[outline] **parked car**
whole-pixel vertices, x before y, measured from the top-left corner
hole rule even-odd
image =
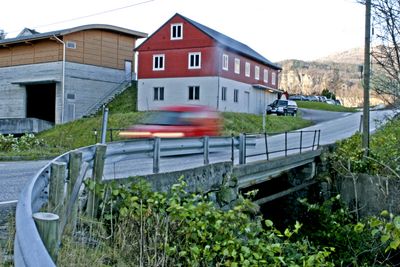
[[[307,97],[309,101],[318,102],[319,100],[319,98],[317,96],[313,95]]]
[[[335,100],[331,99],[328,99],[324,102],[328,104],[336,105],[336,104]]]
[[[293,95],[289,97],[289,100],[298,101],[298,100],[301,101],[307,101],[307,98],[305,96],[301,95]]]
[[[274,102],[267,106],[267,111],[266,109],[267,114],[277,114],[278,116],[283,115],[290,115],[294,116],[297,114],[297,110],[298,108],[296,102],[292,100],[286,100],[278,99],[280,100],[275,100]]]
[[[335,99],[336,106],[337,105],[341,105],[341,101],[339,99]]]
[[[221,134],[221,118],[218,112],[206,106],[195,106],[190,105],[186,106],[172,106],[164,107],[152,112],[144,118],[140,124],[131,126],[127,129],[120,132],[119,135],[125,138],[151,138],[155,137],[168,138],[189,137],[212,136],[217,136]]]

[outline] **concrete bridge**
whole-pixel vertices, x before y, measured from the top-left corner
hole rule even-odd
[[[260,197],[253,200],[256,204],[260,205],[303,189],[316,183],[315,177],[322,165],[321,156],[323,152],[322,148],[315,150],[307,151],[300,154],[294,154],[268,160],[260,160],[241,165],[234,165],[231,161],[221,162],[206,165],[188,170],[178,171],[141,176],[152,185],[153,190],[160,191],[168,191],[174,184],[178,183],[180,177],[184,177],[189,192],[195,192],[203,194],[207,194],[222,207],[228,206],[236,201],[241,191],[245,191],[249,188],[257,189],[267,186],[267,182],[274,179],[278,179],[284,174],[288,176],[290,186],[284,189],[280,189],[272,194]],[[122,183],[128,183],[133,182],[140,177],[131,177],[117,180]]]

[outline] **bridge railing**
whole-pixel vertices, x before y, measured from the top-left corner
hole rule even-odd
[[[238,150],[240,164],[245,163],[246,159],[247,148],[255,148],[257,135],[243,134],[237,137],[213,137],[170,139],[139,139],[99,144],[70,151],[52,160],[37,173],[25,187],[19,198],[16,214],[16,232],[14,246],[14,260],[15,266],[54,266],[63,233],[72,234],[78,207],[76,203],[86,177],[95,183],[99,182],[103,179],[105,163],[112,164],[125,160],[148,157],[153,159],[152,173],[160,173],[160,166],[161,156],[166,156],[199,153],[203,153],[203,164],[210,163],[209,156],[211,152],[230,151],[222,155],[229,156],[234,164],[236,150]],[[95,195],[89,192],[86,207],[86,213],[90,216],[95,216],[98,200]],[[302,145],[303,141],[300,141],[300,149],[306,149]],[[266,154],[276,153],[268,150]],[[288,132],[285,136],[286,144]]]
[[[265,132],[261,134],[264,138],[264,144],[265,150],[259,153],[245,154],[244,161],[240,164],[246,164],[246,158],[250,158],[265,155],[268,161],[271,155],[276,154],[284,155],[286,158],[289,154],[297,152],[301,154],[301,153],[307,150],[314,150],[319,148],[320,136],[320,130],[315,130],[313,131],[297,131],[287,132],[283,133],[283,140],[276,142],[277,138],[275,138],[274,148],[271,148],[271,135],[269,135]],[[292,138],[288,139],[289,134],[298,137],[298,141]]]

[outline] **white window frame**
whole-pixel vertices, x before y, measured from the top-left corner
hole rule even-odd
[[[188,53],[188,69],[200,69],[201,67],[201,52],[191,52],[193,53]],[[198,57],[198,64],[196,64],[196,57]],[[192,56],[194,60],[192,61]]]
[[[165,70],[165,54],[154,54],[153,57],[153,71],[161,71]],[[162,58],[162,65],[160,68],[160,63],[159,59]]]
[[[171,24],[171,29],[170,27],[171,35],[171,40],[182,40],[183,38],[183,24],[181,23],[173,23],[175,24]],[[177,29],[180,28],[180,35],[178,36],[174,36],[174,29]]]
[[[251,72],[250,68],[250,64],[251,63],[247,62],[245,64],[245,75],[246,77],[250,77]]]
[[[164,87],[160,86],[162,87],[153,87],[153,100],[156,101],[164,101],[165,97],[164,99],[164,94],[165,90]]]
[[[188,87],[188,99],[189,101],[193,101],[200,100],[200,86],[196,85],[192,86],[194,85]],[[190,92],[192,89],[192,98],[190,98]],[[197,91],[197,94],[196,93]],[[197,96],[197,99],[196,97]]]
[[[236,74],[240,74],[240,60],[239,58],[235,58],[235,62],[234,71]]]
[[[221,99],[222,101],[226,101],[227,91],[227,87],[222,87],[221,90]]]
[[[239,101],[239,90],[238,89],[234,89],[234,93],[233,97],[235,97],[233,99],[234,103],[238,103]]]
[[[268,71],[268,69],[264,69],[264,75],[263,79],[265,83],[266,83],[270,82],[268,80],[269,77],[267,76],[269,76]]]
[[[66,41],[66,48],[71,49],[76,49],[77,45],[76,46],[76,42],[72,41]]]
[[[229,69],[229,56],[227,54],[223,54],[222,61],[222,69],[228,71]]]
[[[277,77],[275,72],[272,72],[271,79],[272,77],[272,82],[271,80],[272,85],[276,85],[276,77]]]
[[[257,80],[261,79],[260,78],[260,67],[259,66],[255,66],[255,72],[254,76],[255,74],[254,78]]]

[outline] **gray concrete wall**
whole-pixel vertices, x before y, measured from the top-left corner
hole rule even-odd
[[[349,206],[350,210],[358,210],[359,215],[362,217],[374,215],[379,215],[384,209],[394,214],[400,214],[400,197],[398,193],[400,190],[400,181],[384,177],[365,175],[367,174],[355,174],[354,176],[340,177],[337,182],[338,187],[341,197]]]
[[[26,90],[24,85],[20,85],[17,83],[30,80],[56,80],[61,81],[61,69],[62,65],[61,62],[56,62],[52,63],[48,63],[28,65],[0,68],[0,118],[26,118]]]
[[[125,79],[125,71],[121,70],[67,62],[65,72],[65,90],[63,94],[62,89],[62,62],[53,62],[49,63],[35,64],[0,68],[0,118],[26,118],[26,87],[23,83],[42,81],[52,81],[56,82],[56,108],[55,113],[56,123],[62,123],[62,109],[64,109],[64,122],[80,118],[85,115],[88,109],[116,89],[121,82]],[[63,96],[64,94],[64,106],[63,103]]]
[[[33,133],[37,133],[51,128],[53,125],[52,123],[34,118],[21,118],[17,119],[0,119],[0,134],[16,134]]]
[[[118,87],[119,84],[125,80],[125,70],[120,70],[88,65],[73,63],[67,63],[66,68],[65,104],[65,115],[64,122],[82,117],[86,115],[89,108],[94,105],[104,97],[109,94]],[[71,111],[73,105],[75,114],[69,114],[68,105]],[[73,94],[74,99],[70,99]]]
[[[144,179],[150,183],[154,191],[165,192],[169,191],[174,184],[178,184],[180,177],[183,177],[187,184],[186,192],[206,194],[216,203],[220,205],[221,207],[228,206],[234,202],[238,197],[237,178],[232,175],[233,169],[232,162],[221,162],[219,163],[211,164],[187,170],[143,176]],[[129,178],[117,180],[122,183],[129,183],[135,181],[137,178]]]

